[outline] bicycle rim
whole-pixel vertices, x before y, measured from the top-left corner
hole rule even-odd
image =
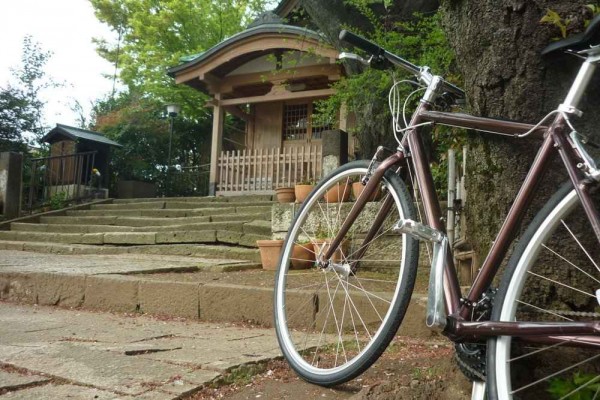
[[[600,248],[574,190],[565,187],[542,209],[525,234],[510,261],[496,300],[492,319],[503,321],[525,321],[529,320],[555,322],[600,320],[600,305],[596,293],[600,286]],[[496,399],[565,398],[600,399],[600,347],[593,349],[583,347],[586,337],[545,344],[502,336],[490,341],[490,354],[488,374],[493,380],[490,397]]]
[[[325,386],[339,384],[355,377],[371,365],[385,349],[396,332],[408,304],[414,283],[418,245],[414,239],[393,232],[392,228],[399,218],[413,218],[414,210],[403,182],[389,171],[383,180],[379,197],[369,202],[330,261],[338,265],[349,265],[353,262],[366,232],[387,196],[392,196],[394,204],[383,225],[371,242],[366,252],[360,261],[356,275],[346,275],[338,270],[320,268],[313,263],[308,269],[293,270],[294,246],[312,247],[313,256],[327,249],[327,240],[321,236],[334,236],[354,203],[351,195],[344,202],[332,203],[323,197],[334,188],[345,187],[352,179],[360,179],[367,171],[367,162],[355,162],[344,166],[324,180],[313,192],[299,211],[286,239],[276,280],[275,297],[275,320],[278,339],[284,355],[294,370],[305,380]],[[344,195],[348,189],[339,189]]]

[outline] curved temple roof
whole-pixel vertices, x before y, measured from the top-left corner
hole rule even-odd
[[[284,37],[298,37],[298,43],[294,43],[289,40],[285,47],[300,50],[302,46],[306,52],[317,43],[322,48],[330,48],[324,42],[324,38],[319,34],[311,30],[305,28],[288,25],[267,23],[252,27],[241,32],[227,39],[208,50],[199,54],[186,57],[182,59],[183,63],[168,70],[168,74],[173,77],[179,73],[202,64],[217,55],[224,52],[247,39],[257,36],[266,35],[278,35]],[[336,51],[332,47],[330,56]],[[268,50],[266,47],[261,50]]]

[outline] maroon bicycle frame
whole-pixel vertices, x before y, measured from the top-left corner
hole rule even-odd
[[[462,297],[451,251],[448,247],[444,272],[444,288],[447,323],[443,333],[454,340],[481,339],[491,336],[507,335],[528,338],[553,343],[571,341],[575,335],[595,335],[595,337],[585,336],[585,344],[594,347],[600,346],[600,322],[499,322],[491,321],[475,322],[469,320],[473,306],[492,282],[513,240],[545,172],[556,153],[560,155],[589,220],[600,242],[600,218],[588,191],[590,183],[576,166],[582,161],[575,151],[571,138],[567,134],[567,123],[560,112],[551,125],[538,127],[531,133],[543,139],[541,146],[497,236],[467,296]],[[323,258],[329,259],[377,188],[387,169],[406,164],[412,171],[420,188],[427,224],[436,230],[445,231],[440,204],[436,194],[434,183],[418,128],[414,128],[405,135],[398,151],[381,162],[372,175]],[[493,119],[453,113],[431,111],[430,103],[422,102],[412,116],[410,127],[428,121],[436,124],[449,125],[462,128],[516,135],[534,129],[533,125],[517,122]],[[388,196],[357,254],[357,260],[361,257],[369,243],[381,226],[394,201]]]

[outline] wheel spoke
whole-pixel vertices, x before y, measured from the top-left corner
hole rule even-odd
[[[561,221],[563,225],[579,246],[582,251],[583,251],[590,261],[596,268],[600,273],[600,268],[596,262],[593,259],[589,253],[581,243],[579,240],[568,226],[564,221],[565,220],[561,220]]]
[[[293,246],[304,246],[316,258],[329,248],[336,237],[344,220],[358,209],[350,196],[351,182],[367,174],[367,162],[359,161],[346,164],[313,190],[295,216],[282,250],[283,260],[276,276],[274,311],[276,320],[275,328],[284,356],[301,376],[313,383],[324,384],[339,384],[363,371],[379,357],[391,339],[390,330],[396,331],[406,309],[414,283],[415,274],[406,272],[417,266],[418,242],[406,236],[392,234],[391,226],[399,218],[414,218],[413,203],[401,180],[390,171],[386,173],[379,187],[383,189],[393,205],[382,226],[368,242],[368,247],[359,261],[365,266],[359,277],[349,273],[348,264],[357,254],[384,199],[368,202],[348,231],[340,239],[340,246],[329,250],[333,255],[320,266],[314,265],[306,270],[293,270],[291,262],[295,264],[301,257],[293,254]],[[346,202],[331,202],[325,195],[330,189],[339,190],[341,198],[347,198]],[[401,279],[407,279],[402,292],[398,290]]]
[[[600,358],[600,354],[593,356],[586,359],[568,367],[564,368],[541,379],[537,380],[511,392],[511,394],[517,393],[545,381],[549,380],[549,379],[562,374],[579,366],[590,362],[596,359]]]

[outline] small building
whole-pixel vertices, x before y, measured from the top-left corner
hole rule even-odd
[[[290,186],[299,181],[321,178],[322,132],[335,128],[347,131],[347,116],[341,109],[338,120],[325,123],[316,121],[313,117],[316,100],[327,98],[335,93],[331,85],[343,76],[345,70],[337,61],[339,52],[326,42],[322,35],[305,27],[285,24],[282,19],[292,8],[279,6],[275,13],[266,13],[245,30],[225,40],[205,52],[185,58],[181,64],[168,70],[177,83],[188,85],[209,95],[211,99],[207,105],[214,109],[213,118],[209,193],[213,195],[246,192],[271,192],[279,186]],[[226,112],[245,121],[243,145],[235,151],[223,151],[223,126]],[[348,146],[352,154],[353,142],[350,138]]]
[[[62,124],[56,124],[56,127],[51,130],[42,138],[42,142],[50,144],[50,157],[33,160],[32,175],[37,177],[31,186],[40,186],[36,190],[44,193],[43,198],[59,192],[65,192],[69,198],[83,197],[82,187],[89,186],[91,181],[96,180],[97,189],[108,185],[110,151],[112,147],[121,147],[121,145],[99,133]],[[92,178],[92,169],[97,169],[100,174],[98,179]]]

